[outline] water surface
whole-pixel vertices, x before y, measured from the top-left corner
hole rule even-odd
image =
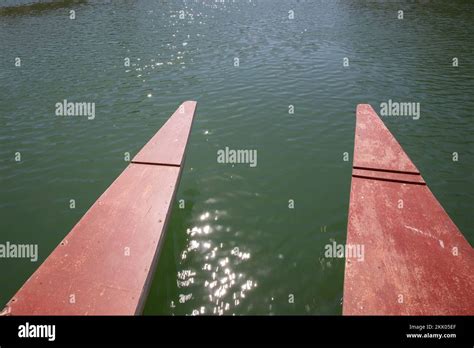
[[[472,214],[474,197],[473,178],[473,149],[474,71],[472,49],[474,3],[470,1],[389,2],[375,1],[208,1],[73,1],[45,3],[13,1],[17,7],[0,6],[0,242],[39,243],[40,259],[36,264],[25,260],[0,260],[0,303],[5,303],[41,263],[126,165],[124,152],[134,155],[184,100],[198,100],[198,109],[177,199],[186,202],[183,210],[175,204],[145,310],[146,314],[341,314],[344,259],[324,259],[324,246],[333,241],[345,243],[356,108],[357,103],[371,103],[377,111],[381,102],[389,100],[421,102],[421,119],[386,117],[384,121],[422,173],[431,190],[472,245],[474,239]],[[96,119],[54,116],[54,104],[63,100],[96,102]],[[258,166],[218,164],[216,152],[225,148],[258,150]],[[459,68],[452,68],[452,57],[459,57]],[[397,10],[404,9],[404,20],[397,20]],[[15,152],[22,154],[22,162],[14,162]],[[458,152],[460,161],[452,162],[452,152]],[[70,199],[76,200],[76,209],[69,209]],[[15,67],[15,57],[21,57],[21,67]],[[343,57],[349,57],[349,67],[343,67]],[[69,19],[70,11],[75,10],[76,20]],[[288,19],[289,11],[294,10],[295,20]],[[294,209],[287,208],[290,199],[295,201]],[[289,115],[289,105],[294,105],[295,113]],[[240,67],[234,67],[234,58],[239,58]],[[345,151],[350,154],[349,161],[343,161]],[[124,66],[125,57],[130,59],[130,67]]]

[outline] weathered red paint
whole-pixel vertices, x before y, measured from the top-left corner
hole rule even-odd
[[[355,137],[353,167],[390,170],[413,173],[419,173],[418,169],[407,156],[402,148],[374,111],[370,105],[366,104],[361,104],[357,106],[357,117]]]
[[[358,105],[357,112],[353,174],[351,188],[347,240],[348,245],[364,245],[363,262],[353,258],[346,258],[344,286],[343,315],[474,315],[474,254],[473,250],[426,185],[419,172],[370,105]]]
[[[196,106],[196,102],[186,102],[182,105],[185,113],[176,112],[140,152],[138,156],[153,164],[131,163],[93,205],[60,244],[7,304],[6,313],[13,315],[131,315],[140,313],[144,304],[168,218],[177,188],[186,145],[190,131]]]
[[[137,163],[163,164],[180,166],[184,158],[185,149],[192,124],[196,102],[192,101],[187,101],[182,104],[156,134],[131,161]]]
[[[385,181],[389,181],[405,183],[422,184],[426,184],[420,174],[412,174],[392,172],[381,171],[377,170],[353,168],[352,176],[357,177],[371,179],[375,179]]]

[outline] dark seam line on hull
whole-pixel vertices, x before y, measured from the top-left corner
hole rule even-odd
[[[364,170],[381,172],[385,172],[396,173],[412,175],[422,175],[418,172],[400,171],[396,170],[382,169],[377,168],[361,167],[357,166],[353,166],[353,169]]]
[[[181,165],[172,164],[162,163],[144,162],[135,161],[131,161],[131,163],[135,164],[150,165],[163,166],[178,167],[178,169]]]
[[[391,182],[400,183],[410,184],[426,186],[426,183],[422,182],[418,182],[408,181],[393,179],[382,178],[372,177],[367,176],[355,175],[353,173],[352,177],[360,178],[365,179],[374,180]]]

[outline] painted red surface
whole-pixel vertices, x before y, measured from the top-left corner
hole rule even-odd
[[[359,261],[354,257],[346,258],[344,285],[343,315],[474,315],[474,254],[473,250],[426,185],[420,175],[400,172],[420,173],[385,126],[370,105],[358,105],[357,112],[353,175],[351,187],[347,240],[347,244],[364,246],[364,257]]]
[[[13,315],[131,315],[141,313],[146,297],[173,200],[178,184],[182,161],[196,106],[196,102],[184,102],[185,111],[184,117],[177,117],[179,110],[167,121],[165,131],[160,130],[139,153],[152,162],[158,158],[160,165],[131,163],[94,204],[59,245],[7,304],[6,313]]]
[[[371,179],[375,179],[383,181],[388,181],[404,183],[425,184],[424,180],[420,174],[412,174],[392,172],[387,172],[385,171],[361,169],[353,168],[352,176],[357,177]]]
[[[353,166],[356,167],[391,170],[415,173],[419,173],[419,171],[405,153],[399,144],[382,122],[370,105],[366,104],[359,104],[357,107],[357,117],[354,148],[354,157]]]
[[[184,159],[184,155],[187,142],[190,132],[195,109],[196,105],[196,101],[185,101],[174,113],[165,124],[137,155],[133,158],[132,162],[173,165],[179,166]]]

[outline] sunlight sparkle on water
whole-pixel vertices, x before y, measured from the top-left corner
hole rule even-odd
[[[183,305],[187,313],[192,315],[213,314],[219,315],[232,314],[232,310],[243,303],[247,293],[257,287],[257,282],[247,277],[241,270],[243,263],[250,259],[251,253],[242,246],[229,245],[219,239],[221,233],[227,234],[232,232],[231,227],[215,224],[216,217],[228,217],[227,212],[218,210],[210,210],[197,215],[197,225],[186,229],[188,240],[185,248],[181,253],[181,260],[180,264],[183,269],[177,273],[177,286],[182,290],[178,300],[172,302],[175,308]],[[189,269],[188,265],[195,265],[199,263],[203,265],[197,269]],[[207,292],[207,296],[195,298],[193,294],[201,294]],[[213,240],[206,236],[214,232]],[[208,222],[201,226],[202,222]]]

